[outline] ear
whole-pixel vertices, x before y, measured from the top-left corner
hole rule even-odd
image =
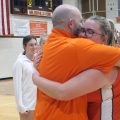
[[[103,44],[107,45],[108,41],[108,37],[109,36],[105,35],[103,37]]]
[[[68,22],[68,27],[69,29],[73,29],[74,27],[74,22],[71,18]]]

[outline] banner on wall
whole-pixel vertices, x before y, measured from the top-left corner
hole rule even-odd
[[[47,26],[48,28],[47,22],[37,21],[29,20],[25,20],[21,19],[23,20],[18,19],[14,19],[12,23],[13,31],[14,36],[25,36],[31,34],[36,36],[40,36],[42,34],[46,33],[47,35]]]
[[[30,34],[37,36],[39,36],[45,33],[47,34],[47,22],[37,21],[30,21]]]
[[[30,34],[29,21],[30,20],[25,20],[21,19],[23,20],[18,19],[14,19],[12,23],[13,31],[14,36],[25,36]]]

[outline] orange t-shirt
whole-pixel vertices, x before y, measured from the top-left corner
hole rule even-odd
[[[120,120],[120,69],[117,76],[117,77],[114,84],[113,85],[102,88],[92,93],[88,94],[88,116],[89,120]]]
[[[87,69],[90,68],[95,68],[100,70],[104,72],[107,72],[111,70],[114,65],[120,58],[120,49],[97,44],[87,39],[81,38],[75,38],[68,33],[65,32],[57,29],[53,29],[51,34],[48,38],[48,40],[45,45],[43,49],[43,56],[40,65],[38,66],[38,70],[42,76],[48,79],[50,79],[54,81],[63,82],[67,81],[67,80],[76,75],[82,71]],[[87,120],[87,96],[82,96],[72,100],[66,101],[68,102],[60,101],[56,100],[49,97],[38,90],[37,105],[36,103],[35,114],[35,120]]]

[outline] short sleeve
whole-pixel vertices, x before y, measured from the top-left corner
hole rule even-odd
[[[76,41],[74,41],[75,45],[76,52],[78,60],[78,64],[81,69],[84,70],[91,68],[94,68],[99,70],[103,72],[109,72],[114,66],[119,59],[120,61],[120,48],[116,48],[111,46],[109,46],[98,44],[87,39],[82,39],[82,38],[80,39],[76,39]]]

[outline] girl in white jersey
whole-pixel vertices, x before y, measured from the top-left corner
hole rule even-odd
[[[14,65],[13,72],[14,87],[15,91],[15,96],[16,100],[17,108],[19,112],[20,118],[20,120],[33,120],[34,118],[34,112],[36,101],[36,86],[33,84],[32,79],[32,74],[34,70],[33,64],[33,60],[37,45],[37,41],[35,37],[35,36],[30,35],[23,37],[23,44],[24,52],[18,56],[18,58]]]

